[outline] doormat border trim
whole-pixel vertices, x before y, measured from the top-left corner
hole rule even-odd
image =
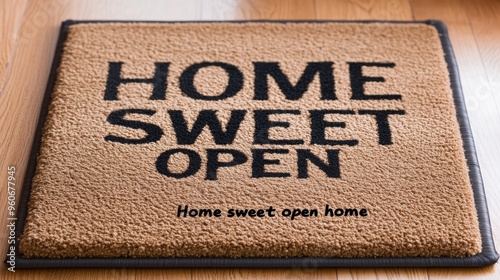
[[[456,61],[445,24],[439,20],[417,21],[378,21],[292,20],[252,20],[230,21],[80,21],[67,20],[62,23],[55,53],[47,86],[43,100],[38,123],[18,206],[15,249],[16,257],[16,268],[118,268],[125,267],[148,268],[298,268],[311,269],[323,267],[474,267],[486,266],[496,262],[499,256],[495,249],[487,206],[484,188],[462,90]],[[32,182],[35,172],[37,156],[39,151],[43,128],[48,110],[65,39],[69,26],[77,24],[94,23],[247,23],[251,22],[290,23],[353,23],[424,24],[431,25],[438,31],[447,64],[452,92],[461,134],[477,211],[480,231],[482,240],[482,250],[479,254],[469,257],[462,258],[440,257],[391,257],[369,258],[231,258],[80,258],[61,258],[57,259],[43,258],[23,258],[18,247],[20,237],[23,231],[27,214]],[[4,261],[7,267],[8,258]]]

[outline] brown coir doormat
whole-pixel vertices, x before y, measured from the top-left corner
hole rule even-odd
[[[482,185],[452,54],[444,27],[438,22],[397,23],[363,22],[223,22],[199,23],[71,22],[64,24],[59,51],[56,58],[53,84],[48,88],[47,105],[42,113],[42,133],[36,142],[25,193],[30,191],[27,209],[21,209],[18,256],[25,267],[70,266],[315,266],[434,266],[485,265],[497,260],[491,238]]]

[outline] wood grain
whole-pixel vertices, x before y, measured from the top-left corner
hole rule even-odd
[[[7,166],[17,166],[17,183],[21,185],[29,153],[57,38],[60,22],[67,19],[134,20],[213,20],[268,19],[405,20],[442,19],[447,24],[459,66],[479,159],[482,169],[496,243],[500,242],[500,189],[495,187],[500,180],[500,144],[500,99],[497,94],[500,89],[500,3],[486,0],[467,1],[399,0],[354,0],[348,1],[326,0],[216,0],[212,1],[196,0],[146,0],[142,1],[126,0],[95,0],[81,1],[59,0],[0,0],[0,82],[0,152],[0,182],[5,186]],[[500,279],[500,272],[496,266],[479,269],[320,269],[303,267],[291,269],[82,269],[58,269],[28,270],[9,273],[3,267],[0,271],[0,279],[264,279]],[[3,188],[0,196],[1,220],[6,222],[6,193]],[[6,253],[7,230],[3,226],[0,231],[0,243],[2,256]]]
[[[278,19],[289,20],[312,19],[314,18],[314,2],[310,1],[294,0],[289,0],[285,1],[277,0],[220,0],[216,1],[204,1],[202,5],[202,20],[237,20]]]
[[[409,2],[406,0],[358,0],[342,1],[320,0],[315,0],[315,4],[317,19],[326,20],[412,20],[412,14]]]
[[[2,91],[4,82],[4,74],[6,70],[10,65],[13,50],[16,43],[20,27],[23,20],[23,16],[27,5],[27,0],[5,0],[0,2],[0,42],[0,96]]]
[[[484,5],[480,5],[476,2],[462,1],[464,8],[467,12],[468,17],[484,70],[485,75],[480,81],[472,95],[481,103],[477,106],[477,114],[478,123],[483,122],[487,119],[493,119],[500,120],[500,48],[500,2],[491,1]],[[487,187],[486,191],[488,199],[493,228],[500,229],[500,203],[494,203],[500,201],[500,191],[497,186],[500,178],[500,168],[498,161],[500,158],[500,145],[494,145],[500,137],[500,121],[477,125],[478,133],[483,132],[488,134],[479,137],[487,142],[481,146],[489,149],[482,149],[480,153],[481,166],[488,165],[488,167],[484,168],[483,175]],[[498,251],[500,239],[500,231],[494,232]],[[483,110],[483,106],[488,105],[489,111]]]

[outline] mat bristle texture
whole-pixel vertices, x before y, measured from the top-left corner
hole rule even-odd
[[[481,251],[481,237],[445,60],[438,34],[434,27],[423,24],[272,23],[90,23],[70,26],[64,46],[48,116],[45,123],[25,228],[19,249],[25,257],[61,258],[66,257],[388,257],[442,256],[457,257],[471,256]],[[297,85],[309,62],[332,69],[334,94],[325,98],[328,79],[316,73],[302,96],[294,99],[286,96],[278,78],[267,75],[267,99],[256,98],[255,72],[259,64],[269,66],[274,61],[293,85]],[[224,133],[236,110],[244,114],[233,141],[217,145],[207,125],[192,144],[180,143],[172,122],[181,115],[190,130],[202,110],[214,110]],[[160,155],[176,149],[190,150],[200,156],[199,170],[186,178],[169,177],[159,172]],[[314,159],[307,161],[307,178],[300,178],[299,152],[308,151],[327,165],[327,150],[338,150],[339,177],[329,176]],[[219,167],[215,173],[207,171],[207,160],[215,149],[237,151],[245,156],[237,165]],[[317,123],[341,122],[345,124],[325,128],[324,139],[358,141],[340,145],[330,144],[313,143],[312,112],[327,111]],[[354,63],[362,63],[362,77],[384,77],[385,81],[367,81],[363,84],[366,95],[397,96],[401,98],[353,99]],[[226,217],[227,209],[269,208],[279,209],[275,218]],[[118,84],[116,98],[106,100],[111,64],[120,62],[122,78],[143,80]],[[164,98],[150,99],[156,87],[146,81],[158,71],[159,63],[168,64]],[[222,209],[222,217],[177,218],[178,205],[193,208]],[[181,89],[188,67],[212,62],[210,67],[200,67],[191,83],[196,91],[209,98],[197,100]],[[163,134],[117,124],[110,116],[121,110],[130,110],[121,119],[156,125]],[[289,110],[267,114],[270,122],[286,122],[290,125],[269,127],[267,135],[256,135],[256,118],[266,110]],[[237,94],[215,101],[224,91],[229,92],[228,81],[239,78],[229,74],[214,62],[235,66],[242,75],[241,84],[236,83]],[[333,208],[364,208],[368,216],[324,217],[326,204]],[[189,169],[185,154],[177,153],[168,160],[168,171],[178,175]],[[318,209],[319,217],[298,217],[293,220],[279,215],[283,208]],[[402,111],[387,116],[391,139],[382,138],[376,116],[371,111]],[[268,163],[259,174],[256,149],[282,151],[263,155],[266,160],[280,160],[279,164]],[[116,138],[143,139],[153,137],[149,143],[120,143]],[[237,156],[226,151],[218,156],[219,162],[233,162]],[[292,142],[255,143],[263,139],[286,139]],[[283,174],[279,177],[255,177],[269,173]]]

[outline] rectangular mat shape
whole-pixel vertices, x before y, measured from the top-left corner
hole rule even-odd
[[[394,266],[479,266],[493,263],[498,257],[493,247],[483,188],[452,51],[442,22],[222,22],[200,23],[68,22],[63,26],[51,84],[48,89],[19,212],[19,267],[115,267],[120,266],[169,267]]]

